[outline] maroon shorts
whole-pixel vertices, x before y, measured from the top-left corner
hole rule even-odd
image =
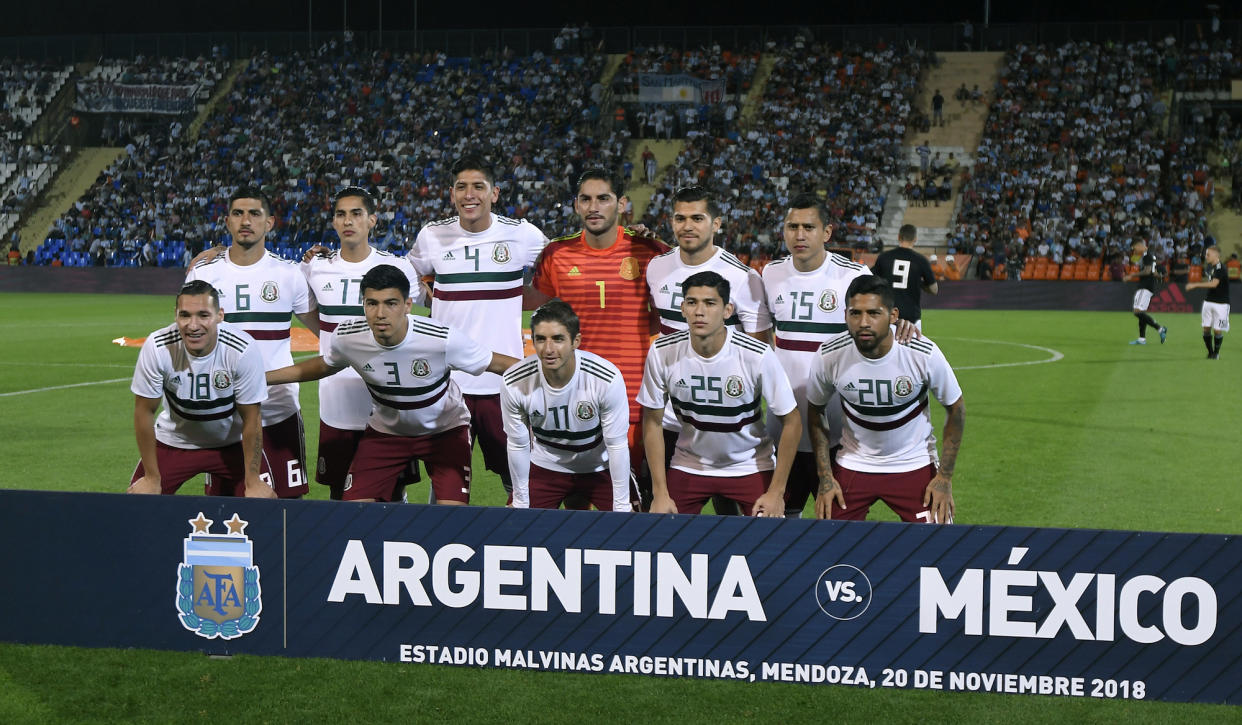
[[[280,422],[263,428],[263,449],[270,472],[265,479],[274,489],[278,498],[300,498],[309,492],[305,470],[305,444],[301,413],[296,413]],[[244,488],[238,485],[231,489],[221,487],[217,479],[208,476],[205,486],[205,495],[227,495],[244,496]]]
[[[559,508],[564,500],[572,495],[579,500],[588,501],[601,511],[613,511],[613,491],[611,478],[608,470],[589,473],[568,473],[550,470],[531,463],[529,475],[529,508],[548,509]]]
[[[851,520],[865,520],[871,506],[878,500],[884,501],[903,521],[929,523],[931,519],[930,512],[923,502],[927,485],[935,477],[936,467],[930,464],[922,468],[907,472],[875,473],[858,472],[843,468],[833,462],[833,474],[841,487],[846,505],[844,511],[833,501],[831,515],[832,519]]]
[[[364,431],[335,428],[321,421],[319,425],[319,434],[317,454],[316,480],[319,484],[331,486],[342,486]]]
[[[392,435],[376,431],[369,426],[364,432],[345,482],[344,500],[373,499],[380,501],[399,500],[398,489],[401,475],[413,460],[421,460],[429,475],[436,500],[468,503],[471,473],[470,427],[465,425],[438,434],[414,437]]]
[[[668,469],[666,476],[668,492],[675,504],[679,513],[698,514],[706,502],[714,496],[720,495],[737,502],[745,515],[751,515],[755,501],[767,490],[772,478],[772,470],[734,477],[708,476],[690,473],[677,469]]]
[[[339,429],[320,421],[316,480],[318,484],[342,488],[364,431],[360,430]],[[403,484],[414,484],[420,481],[419,471],[416,461],[412,461],[408,470],[403,473],[402,480]]]
[[[507,437],[504,431],[503,420],[500,409],[499,394],[487,395],[475,395],[463,394],[463,398],[471,417],[470,427],[481,451],[486,469],[498,475],[506,492],[511,492],[512,488],[507,456]]]
[[[183,483],[196,475],[205,474],[221,484],[220,490],[232,491],[236,489],[244,493],[245,473],[243,448],[240,443],[219,448],[203,449],[182,449],[156,441],[157,461],[161,475],[161,494],[175,494]],[[271,479],[266,456],[261,456],[260,476],[266,481]],[[140,460],[131,479],[131,485],[145,475],[145,468]]]

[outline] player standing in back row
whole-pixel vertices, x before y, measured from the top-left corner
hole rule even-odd
[[[335,194],[332,225],[340,240],[340,250],[312,257],[300,267],[319,306],[319,348],[321,356],[328,354],[338,326],[351,319],[364,317],[361,282],[366,272],[380,264],[392,265],[407,275],[412,289],[418,289],[419,278],[407,260],[372,248],[368,238],[377,221],[375,200],[367,190],[357,187],[348,187]],[[320,484],[329,486],[331,499],[342,499],[346,476],[373,407],[365,383],[351,367],[318,382],[320,427],[316,479]]]
[[[1165,342],[1168,329],[1155,321],[1147,312],[1157,282],[1160,276],[1155,255],[1149,251],[1145,241],[1139,240],[1132,245],[1132,252],[1141,256],[1139,270],[1126,279],[1138,281],[1138,286],[1133,299],[1133,313],[1138,320],[1139,336],[1128,344],[1135,345],[1145,345],[1147,327],[1158,329],[1161,344]]]
[[[687,322],[681,312],[682,282],[700,271],[714,271],[730,283],[730,301],[735,313],[725,322],[764,343],[769,342],[772,323],[764,295],[763,284],[758,273],[713,242],[723,223],[721,209],[707,189],[701,186],[689,186],[676,190],[672,200],[672,231],[678,247],[650,261],[647,272],[647,281],[653,303],[660,317],[660,333],[665,334],[687,329]],[[664,416],[666,462],[672,454],[682,426],[669,405]],[[727,497],[714,497],[713,508],[720,514],[737,515],[740,509]]]
[[[409,257],[419,275],[434,275],[431,311],[433,319],[458,329],[496,351],[518,359],[523,358],[522,319],[525,273],[535,262],[547,242],[543,233],[529,222],[500,216],[491,211],[499,196],[492,167],[480,156],[465,156],[453,165],[452,201],[458,215],[430,223],[420,231]],[[507,494],[512,488],[507,459],[504,421],[499,405],[500,377],[490,372],[472,374],[457,369],[452,374],[470,411],[473,439],[477,439],[487,469],[498,475]]]
[[[900,318],[909,321],[921,331],[921,291],[934,295],[938,293],[938,285],[929,261],[921,254],[913,249],[916,239],[917,231],[913,225],[907,224],[899,228],[898,237],[899,246],[883,252],[878,256],[872,269],[874,274],[888,280],[892,286]]]
[[[650,302],[646,277],[649,261],[670,249],[663,242],[618,225],[619,215],[626,201],[622,182],[603,169],[589,169],[579,177],[574,209],[582,219],[583,229],[580,233],[552,240],[539,258],[531,284],[542,293],[569,303],[581,320],[582,349],[595,353],[616,365],[623,375],[630,400],[629,435],[631,468],[637,468],[642,460],[641,407],[633,400],[642,384],[644,360],[657,327],[658,317]]]
[[[1219,249],[1216,245],[1206,248],[1204,254],[1206,264],[1202,281],[1187,283],[1186,290],[1203,288],[1208,290],[1201,312],[1201,320],[1204,344],[1207,349],[1208,359],[1218,359],[1224,335],[1229,330],[1230,299],[1228,270],[1221,262]]]
[[[800,193],[790,201],[783,227],[783,237],[789,256],[765,265],[762,276],[768,306],[775,321],[775,354],[790,381],[801,416],[806,412],[806,381],[820,345],[827,340],[845,332],[845,293],[854,278],[870,275],[868,269],[826,249],[832,234],[827,211],[814,195]],[[802,429],[785,494],[787,517],[799,517],[808,499],[814,500],[818,480],[809,434],[809,422],[802,417]],[[840,402],[832,396],[826,405],[828,428],[832,433],[830,448],[834,449],[839,445],[841,412]],[[779,416],[768,416],[768,433],[773,440],[780,440],[781,425]]]
[[[306,281],[296,265],[268,251],[264,240],[274,225],[270,202],[260,189],[240,188],[229,197],[226,225],[233,242],[226,252],[197,264],[188,273],[186,281],[205,280],[217,290],[225,321],[235,324],[253,337],[263,355],[266,370],[270,370],[292,364],[291,347],[291,318],[295,314],[311,332],[318,332],[318,319]],[[306,494],[304,433],[296,384],[269,387],[267,400],[262,405],[264,451],[271,469],[274,489],[280,498],[298,498]],[[206,490],[209,495],[229,494],[215,489],[209,477]],[[241,489],[231,492],[240,496]]]

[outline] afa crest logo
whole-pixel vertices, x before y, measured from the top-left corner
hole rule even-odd
[[[225,523],[229,533],[222,535],[210,534],[212,521],[199,512],[197,518],[189,520],[194,530],[184,540],[183,562],[178,567],[176,602],[182,626],[204,638],[234,639],[251,631],[257,626],[262,606],[258,567],[253,565],[253,544],[243,532],[248,523],[235,515]]]

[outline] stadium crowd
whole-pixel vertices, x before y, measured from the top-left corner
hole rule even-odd
[[[1202,211],[1211,201],[1210,190],[1194,180],[1205,172],[1201,144],[1192,128],[1184,138],[1170,138],[1165,131],[1167,109],[1158,80],[1164,53],[1150,43],[1108,44],[1073,42],[1055,46],[1017,46],[1006,55],[1006,66],[997,86],[973,169],[965,173],[960,212],[950,240],[950,250],[975,251],[986,265],[1019,267],[1027,256],[1044,256],[1057,264],[1078,259],[1108,259],[1127,252],[1132,241],[1139,238],[1155,240],[1154,246],[1173,254],[1178,244],[1202,246],[1206,230]]]
[[[889,46],[841,51],[810,43],[806,48],[771,49],[778,56],[752,127],[727,137],[702,134],[692,137],[677,160],[667,186],[673,188],[693,183],[706,184],[716,192],[726,210],[725,236],[728,249],[758,259],[773,257],[779,250],[780,240],[775,234],[788,199],[799,191],[812,190],[822,195],[834,218],[842,221],[833,241],[865,248],[872,243],[872,232],[880,222],[890,181],[901,170],[902,144],[926,53],[916,48]],[[665,188],[656,198],[643,221],[651,228],[664,228],[668,221],[670,192]],[[820,89],[820,93],[805,93],[808,86]]]
[[[593,110],[581,91],[600,75],[602,57],[489,55],[471,61],[435,54],[374,53],[328,59],[298,55],[285,57],[257,56],[240,75],[220,109],[207,120],[195,140],[168,133],[144,135],[130,141],[125,153],[56,225],[53,236],[75,250],[98,239],[142,239],[148,230],[159,247],[176,247],[175,260],[224,235],[220,193],[246,183],[260,183],[272,193],[277,226],[273,240],[278,250],[290,255],[333,236],[327,220],[331,194],[339,187],[355,182],[379,190],[380,243],[384,248],[406,249],[424,222],[448,215],[449,162],[467,148],[486,147],[504,162],[502,214],[526,218],[553,235],[572,226],[568,181],[587,163],[617,165],[629,136],[623,129],[598,136],[593,133]],[[112,263],[135,264],[134,255],[123,255]]]

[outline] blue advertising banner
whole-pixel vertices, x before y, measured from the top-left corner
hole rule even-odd
[[[1242,542],[1232,536],[1001,527],[937,526],[430,506],[0,491],[0,540],[8,553],[9,586],[0,602],[0,641],[380,660],[511,668],[907,688],[1242,704],[1242,576]]]

